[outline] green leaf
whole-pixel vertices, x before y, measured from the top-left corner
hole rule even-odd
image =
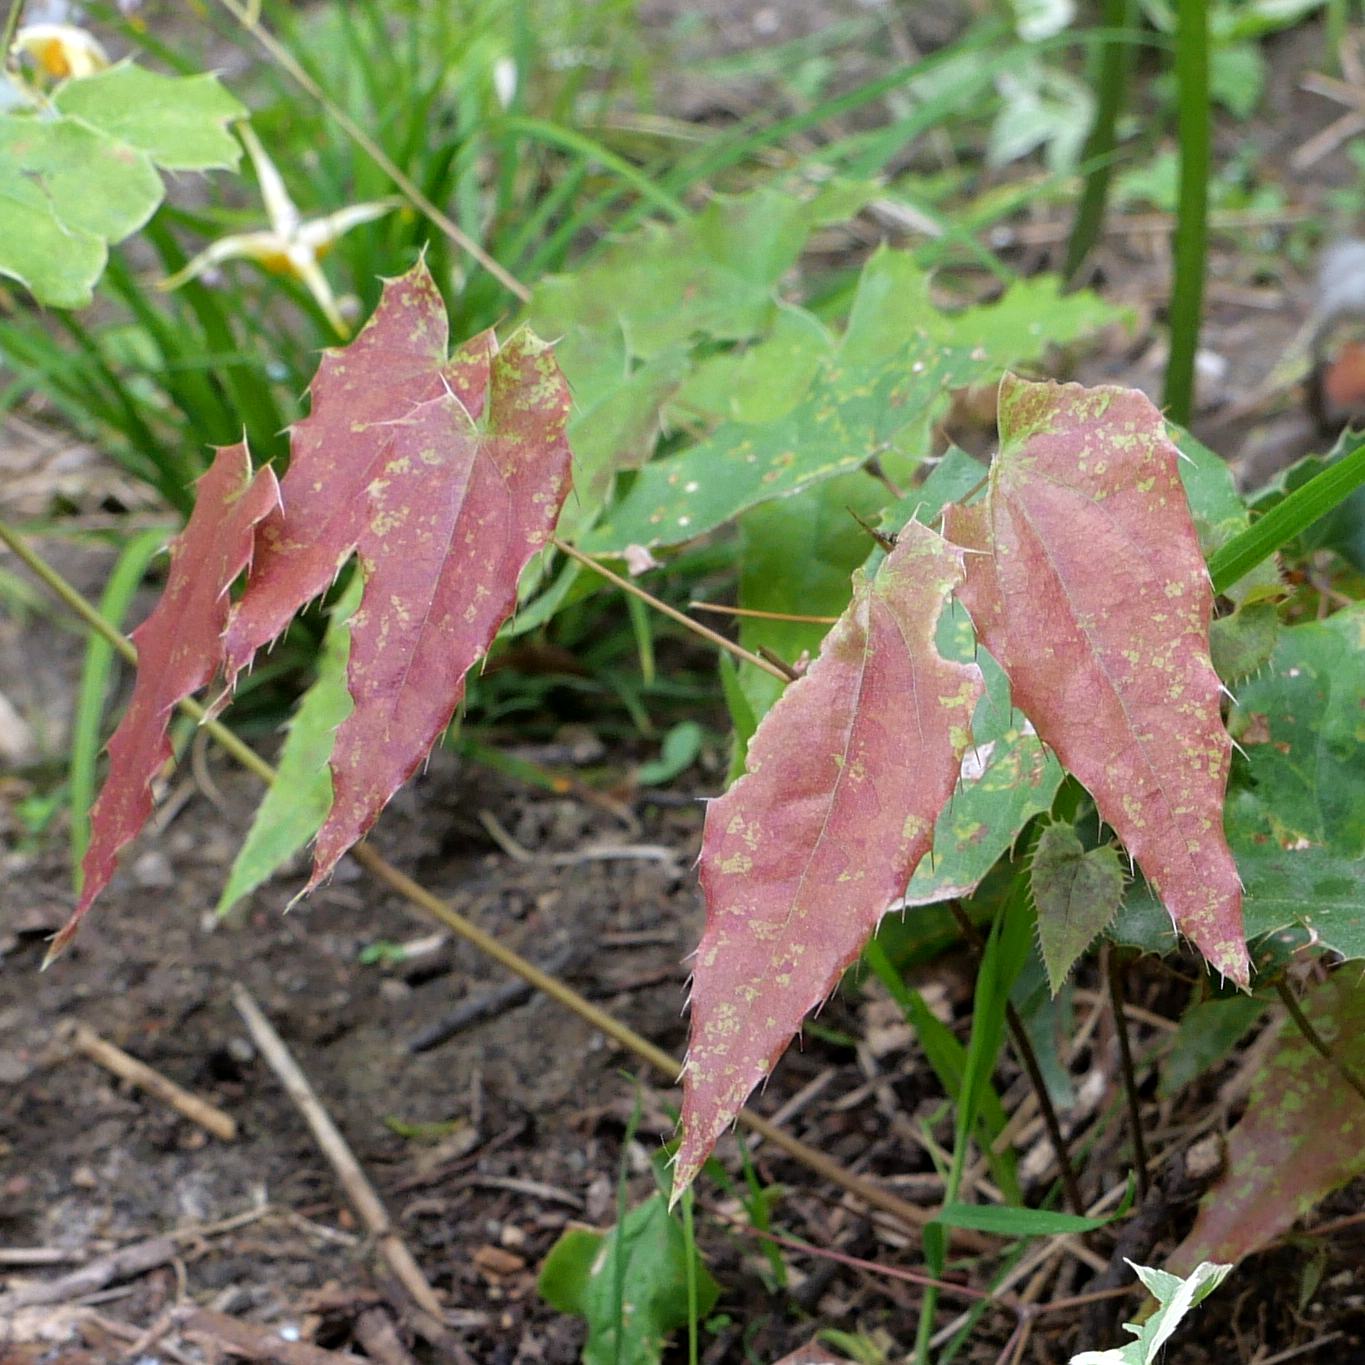
[[[879,523],[879,529],[886,533],[896,533],[912,518],[931,526],[947,504],[963,500],[976,489],[982,486],[988,475],[987,467],[957,446],[950,446],[934,465],[925,482],[884,508]]]
[[[1210,652],[1215,668],[1223,682],[1230,684],[1255,674],[1271,660],[1279,632],[1279,615],[1275,604],[1263,601],[1253,601],[1242,604],[1231,614],[1212,621],[1210,632]]]
[[[769,185],[741,196],[716,195],[699,214],[680,223],[648,226],[607,246],[594,260],[571,273],[549,277],[537,286],[526,316],[540,334],[560,338],[555,353],[574,391],[575,408],[568,432],[575,455],[575,494],[559,533],[576,540],[596,522],[616,472],[646,463],[655,450],[660,413],[689,370],[692,349],[699,342],[747,342],[782,330],[787,310],[779,313],[777,284],[796,263],[814,227],[852,212],[876,192],[872,185],[851,186],[839,181],[840,192],[805,198]],[[688,405],[709,411],[724,396],[727,412],[730,396],[778,368],[776,350],[749,359],[760,347],[703,361],[689,380]]]
[[[700,725],[692,721],[683,721],[672,727],[664,738],[659,759],[641,765],[637,771],[637,779],[642,786],[661,786],[673,780],[694,763],[701,751],[704,733]]]
[[[144,223],[160,202],[162,187],[156,171],[144,157],[71,120],[40,121],[28,116],[0,116],[0,273],[21,282],[42,303],[57,307],[86,306],[106,262],[108,242],[121,240]]]
[[[587,551],[620,553],[627,545],[668,545],[686,541],[724,524],[749,508],[856,469],[923,427],[943,406],[951,389],[997,378],[1007,364],[1038,354],[1048,342],[1063,342],[1121,314],[1087,294],[1059,297],[1055,280],[1019,282],[995,303],[951,315],[940,313],[931,301],[928,276],[908,254],[882,249],[863,268],[845,337],[834,350],[821,353],[803,397],[771,421],[725,421],[704,439],[678,453],[645,466],[629,490],[583,543]],[[808,346],[820,351],[825,343],[813,336]]]
[[[1088,1232],[1107,1225],[1128,1212],[1126,1208],[1105,1217],[1085,1217],[1056,1211],[1003,1206],[950,1203],[935,1215],[935,1220],[947,1226],[978,1231],[1009,1238],[1065,1235]]]
[[[155,164],[166,170],[234,169],[238,163],[241,147],[229,131],[229,124],[248,115],[246,108],[211,75],[166,76],[125,62],[88,77],[63,83],[52,99],[58,111],[146,154]]]
[[[1159,1308],[1140,1325],[1126,1323],[1123,1328],[1137,1339],[1118,1348],[1082,1352],[1071,1357],[1070,1365],[1151,1365],[1185,1316],[1219,1286],[1233,1268],[1231,1264],[1200,1263],[1185,1279],[1161,1270],[1140,1266],[1128,1261],[1144,1285],[1158,1301]]]
[[[544,1261],[538,1284],[540,1294],[552,1308],[587,1319],[589,1336],[582,1357],[586,1365],[657,1365],[669,1334],[688,1323],[688,1257],[683,1227],[669,1215],[665,1196],[657,1194],[627,1214],[621,1224],[605,1235],[582,1227],[567,1229]],[[698,1316],[709,1314],[719,1295],[719,1287],[695,1252],[693,1258]],[[620,1269],[619,1301],[615,1274]]]
[[[224,915],[235,903],[265,882],[318,833],[332,803],[332,784],[328,765],[337,728],[353,709],[346,681],[350,644],[349,619],[357,607],[364,583],[358,572],[342,597],[334,604],[315,679],[299,703],[279,757],[277,781],[267,790],[232,868],[216,909]]]
[[[855,472],[805,490],[793,496],[751,508],[740,517],[739,605],[744,608],[782,614],[838,617],[851,598],[851,575],[866,559],[873,542],[852,514],[874,519],[886,492],[867,475]],[[739,641],[750,652],[766,648],[791,665],[815,656],[830,624],[748,618],[739,618]],[[784,690],[784,682],[750,665],[740,665],[739,680],[756,721],[762,718]]]
[[[1314,621],[1283,631],[1271,662],[1262,674],[1239,687],[1239,703],[1229,718],[1229,729],[1246,754],[1246,779],[1229,801],[1228,826],[1240,848],[1266,847],[1270,840],[1279,848],[1302,852],[1314,847],[1354,858],[1365,854],[1365,765],[1361,761],[1361,743],[1365,736],[1365,604],[1357,603],[1320,622]]]
[[[981,668],[986,688],[975,710],[972,725],[973,743],[964,757],[958,788],[936,822],[932,851],[917,868],[897,908],[917,907],[971,895],[1031,818],[1048,810],[1064,775],[1060,763],[1041,743],[1023,714],[1011,707],[1009,685],[1002,669],[988,653],[978,650],[969,618],[960,603],[953,601],[942,615],[937,634],[938,647],[945,658],[976,661]]]
[[[1185,1011],[1169,1052],[1161,1067],[1158,1093],[1164,1098],[1172,1097],[1227,1056],[1251,1027],[1259,1020],[1266,1007],[1265,1001],[1239,994],[1202,1002]]]
[[[1086,851],[1072,825],[1052,824],[1041,831],[1030,869],[1031,892],[1037,909],[1037,923],[1040,947],[1053,995],[1058,992],[1076,961],[1111,922],[1122,900],[1125,880],[1117,849],[1110,843]]]
[[[0,274],[20,281],[42,303],[57,307],[87,306],[107,260],[107,248],[143,225],[159,205],[165,192],[156,165],[169,170],[235,166],[240,152],[226,125],[247,111],[210,76],[174,77],[159,75],[126,63],[92,76],[65,82],[52,98],[57,117],[11,112],[0,116]]]

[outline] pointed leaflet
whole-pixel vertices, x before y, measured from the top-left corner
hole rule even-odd
[[[1102,818],[1116,830],[1181,929],[1217,969],[1244,985],[1250,972],[1242,930],[1240,882],[1223,832],[1222,813],[1231,744],[1219,714],[1219,683],[1209,658],[1210,584],[1162,418],[1147,398],[1133,390],[1028,383],[1007,375],[1000,390],[1000,451],[992,467],[988,500],[950,512],[948,535],[969,551],[963,597],[983,643],[1009,675],[1014,700],[1065,765],[1092,793]]]
[[[817,660],[768,713],[749,746],[748,773],[707,809],[700,877],[708,907],[707,925],[696,957],[690,1050],[684,1076],[683,1133],[674,1188],[680,1191],[694,1177],[716,1140],[800,1026],[802,1018],[828,995],[929,847],[934,821],[952,793],[982,683],[976,666],[942,660],[934,646],[935,627],[947,596],[962,579],[961,553],[923,526],[911,523],[872,583],[857,573],[852,604],[830,631]]]
[[[131,635],[138,652],[136,681],[130,703],[109,744],[109,772],[91,815],[91,841],[82,863],[83,890],[74,914],[53,941],[46,960],[50,961],[68,945],[86,911],[113,875],[119,851],[138,833],[153,809],[149,784],[171,753],[166,731],[174,705],[211,681],[220,660],[220,637],[228,616],[228,588],[251,559],[254,527],[279,506],[279,489],[269,468],[253,476],[246,446],[220,448],[212,465],[198,482],[194,510],[184,531],[170,543],[171,564],[162,597],[150,616]]]
[[[348,685],[355,707],[338,732],[331,762],[335,798],[317,843],[311,890],[373,823],[391,795],[413,772],[455,711],[468,672],[514,607],[518,574],[550,536],[568,487],[570,454],[564,435],[570,395],[549,349],[524,328],[497,354],[487,333],[446,359],[447,319],[439,294],[423,263],[410,272],[387,285],[376,315],[348,348],[325,357],[312,388],[312,413],[292,433],[290,468],[282,484],[283,513],[262,528],[258,564],[225,636],[229,676],[233,677],[303,604],[326,587],[352,552],[358,555],[366,581],[361,605],[352,619]]]
[[[1060,990],[1074,963],[1115,917],[1122,901],[1125,881],[1117,849],[1110,843],[1086,851],[1073,826],[1065,824],[1049,824],[1041,832],[1030,867],[1030,887],[1036,907],[1039,945],[1054,997]]]

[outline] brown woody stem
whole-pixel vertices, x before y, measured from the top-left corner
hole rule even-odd
[[[350,851],[357,862],[415,906],[427,912],[461,938],[660,1072],[670,1085],[676,1082],[683,1064],[568,986],[498,941],[397,868],[363,842]],[[851,1172],[815,1148],[799,1140],[759,1114],[742,1109],[737,1120],[819,1176],[910,1227],[921,1228],[936,1216]],[[29,547],[18,534],[0,520],[0,543],[4,544],[78,617],[128,661],[136,663],[136,646],[101,615],[100,611]],[[198,722],[230,755],[269,786],[276,780],[276,770],[222,723],[208,717],[204,707],[189,698],[179,703],[180,709]],[[965,1250],[992,1250],[993,1240],[967,1230],[952,1230],[951,1241]]]
[[[686,614],[674,608],[568,543],[555,536],[553,543],[556,548],[577,562],[587,567],[620,589],[640,599],[657,611],[682,625],[692,633],[738,658],[786,682],[791,680],[793,674],[689,618]]]
[[[748,618],[790,623],[832,625],[837,621],[837,617],[825,615],[812,615],[776,612],[746,608],[724,604],[692,600],[688,605],[690,610],[743,618]]]
[[[1107,972],[1111,1004],[1118,1041],[1122,1075],[1137,1178],[1138,1197],[1145,1201],[1150,1191],[1149,1161],[1143,1132],[1139,1096],[1126,1015],[1124,985],[1125,965],[1119,952],[1111,950],[1108,955]]]

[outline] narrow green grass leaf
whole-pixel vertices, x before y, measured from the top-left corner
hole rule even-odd
[[[1355,490],[1365,484],[1365,445],[1362,445],[1291,493],[1214,554],[1208,563],[1215,593],[1224,593],[1276,551],[1345,501]]]
[[[277,780],[267,791],[257,811],[250,830],[236,858],[217,905],[220,916],[270,878],[316,835],[332,803],[332,784],[328,765],[337,728],[352,710],[346,677],[350,646],[349,620],[360,600],[363,583],[358,572],[334,607],[319,660],[317,677],[298,704],[277,763]]]
[[[997,1205],[973,1205],[953,1202],[941,1209],[935,1218],[945,1226],[973,1230],[1009,1238],[1068,1235],[1089,1232],[1108,1225],[1127,1213],[1126,1207],[1105,1217],[1084,1217],[1062,1212]]]

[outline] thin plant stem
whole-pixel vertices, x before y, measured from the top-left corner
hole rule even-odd
[[[0,71],[8,67],[12,50],[25,6],[25,0],[11,0],[3,30],[0,34]]]
[[[1059,1120],[1026,1028],[1011,1000],[1005,1002],[1006,1020],[1015,1049],[1033,1088],[1057,1161],[1068,1203],[1074,1213],[1084,1217],[1085,1205]],[[957,901],[949,901],[949,907],[960,929],[979,954],[984,947],[979,931]]]
[[[1208,180],[1211,168],[1211,115],[1209,91],[1209,25],[1206,0],[1178,0],[1175,66],[1178,101],[1178,140],[1180,155],[1179,196],[1173,244],[1174,264],[1168,313],[1169,351],[1163,399],[1170,418],[1187,426],[1193,411],[1195,368],[1201,319],[1207,244]]]
[[[1308,1042],[1333,1068],[1338,1075],[1365,1101],[1365,1082],[1339,1058],[1305,1014],[1287,981],[1282,976],[1274,985],[1291,1019]]]
[[[1119,1047],[1120,1061],[1136,1170],[1138,1194],[1141,1200],[1146,1200],[1150,1191],[1149,1160],[1143,1131],[1140,1106],[1125,1007],[1125,964],[1119,952],[1112,950],[1108,954],[1107,971],[1110,998]]]
[[[1098,99],[1094,121],[1082,153],[1082,162],[1089,165],[1067,250],[1063,274],[1071,287],[1077,286],[1081,269],[1099,237],[1105,215],[1117,141],[1117,124],[1124,107],[1132,50],[1128,43],[1111,42],[1104,43],[1099,56]],[[1135,0],[1102,0],[1100,23],[1105,30],[1127,29],[1134,21],[1136,8]]]
[[[698,1298],[698,1288],[696,1271],[697,1259],[695,1244],[694,1214],[693,1210],[694,1192],[690,1187],[683,1193],[682,1206],[686,1258],[685,1269],[688,1319],[688,1365],[699,1365]]]
[[[834,616],[787,613],[745,608],[724,604],[692,600],[688,605],[690,610],[736,617],[795,623],[832,625],[839,619]]]
[[[785,682],[791,681],[791,673],[704,626],[603,565],[598,561],[556,536],[551,543],[563,553],[596,573],[623,591],[629,593],[713,645]]]
[[[238,0],[219,0],[220,4],[244,30],[253,35],[273,61],[293,79],[391,179],[407,200],[520,301],[527,302],[531,296],[528,288],[501,265],[444,213],[388,155],[377,142],[337,104],[294,57],[259,21],[259,17]]]
[[[683,1064],[605,1011],[489,934],[390,863],[376,850],[364,842],[351,849],[351,857],[380,881],[492,959],[661,1073],[669,1084],[676,1083]],[[911,1227],[921,1228],[935,1216],[852,1172],[817,1149],[801,1141],[762,1116],[744,1108],[737,1121],[822,1178]],[[97,608],[28,546],[10,527],[0,520],[0,540],[71,610],[125,659],[135,664],[137,655],[134,644],[101,616]],[[204,707],[189,697],[178,704],[181,711],[199,723],[230,756],[268,785],[275,783],[276,770],[222,723],[209,717]],[[993,1240],[967,1230],[953,1230],[953,1240],[967,1250],[985,1251],[994,1248]]]

